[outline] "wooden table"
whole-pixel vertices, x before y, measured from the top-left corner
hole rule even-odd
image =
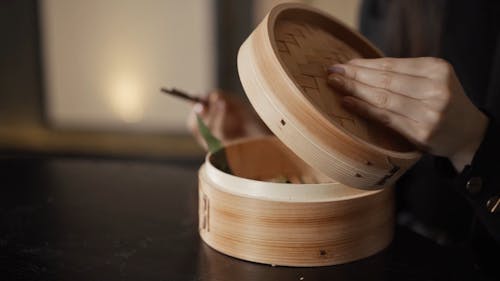
[[[477,271],[467,256],[457,250],[442,247],[411,232],[403,227],[397,227],[395,239],[389,248],[381,253],[360,261],[338,266],[315,268],[298,268],[274,267],[242,261],[221,254],[202,244],[197,232],[197,170],[203,159],[176,159],[157,161],[94,158],[82,157],[9,156],[0,156],[0,280],[216,280],[220,281],[253,280],[427,280],[479,280],[481,273]]]

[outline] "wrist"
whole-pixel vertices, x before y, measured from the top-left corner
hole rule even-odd
[[[481,111],[478,121],[473,124],[473,129],[468,135],[470,140],[465,144],[453,154],[448,157],[457,171],[460,172],[464,169],[465,166],[471,164],[474,157],[481,144],[485,134],[488,126],[489,120]]]

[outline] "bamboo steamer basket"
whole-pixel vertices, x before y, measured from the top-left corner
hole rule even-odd
[[[341,105],[341,95],[327,85],[327,67],[337,63],[343,63],[353,58],[376,58],[382,56],[381,52],[365,39],[332,17],[318,10],[302,4],[282,4],[273,8],[242,45],[238,55],[238,70],[243,87],[253,107],[272,132],[287,146],[311,166],[321,171],[330,178],[353,187],[365,189],[376,189],[391,185],[421,156],[414,147],[402,137],[389,129],[347,111]]]
[[[240,79],[251,104],[276,137],[240,141],[227,146],[220,153],[225,153],[233,174],[228,174],[217,168],[216,158],[209,154],[199,172],[199,232],[203,241],[216,250],[237,258],[260,263],[291,266],[319,266],[340,264],[370,256],[384,249],[392,241],[394,218],[394,200],[392,184],[421,156],[416,149],[397,133],[346,111],[340,104],[340,95],[328,86],[326,67],[358,57],[373,58],[383,55],[365,39],[330,16],[316,9],[300,4],[282,4],[273,8],[242,45],[238,55],[238,68]],[[288,184],[267,181],[279,174],[300,183]]]
[[[225,153],[233,174],[224,173],[216,167],[211,154],[207,156],[205,163],[199,171],[199,232],[203,241],[216,250],[231,256],[250,261],[275,265],[296,266],[322,266],[344,263],[360,259],[374,254],[385,248],[392,241],[393,229],[393,196],[392,187],[371,191],[352,188],[331,180],[320,172],[309,166],[274,137],[263,138],[243,141],[229,145],[221,153]],[[296,177],[314,184],[297,184],[277,183],[262,181],[278,176]]]

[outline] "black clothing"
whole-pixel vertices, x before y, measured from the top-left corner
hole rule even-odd
[[[392,48],[389,44],[395,40],[391,36],[402,36],[404,40],[411,40],[404,35],[387,33],[387,30],[396,30],[389,24],[398,24],[392,15],[388,15],[392,5],[401,5],[410,1],[365,0],[362,7],[360,28],[362,33],[378,46],[388,56],[438,56],[445,59],[451,63],[465,91],[474,104],[486,113],[490,118],[490,123],[485,137],[471,164],[460,173],[456,172],[450,162],[445,158],[426,155],[398,182],[397,191],[398,209],[402,215],[400,221],[413,225],[423,225],[424,232],[444,244],[463,247],[471,250],[483,264],[500,265],[500,205],[496,214],[489,211],[500,193],[500,30],[500,1],[436,1],[437,5],[441,5],[441,19],[426,18],[414,23],[429,26],[426,22],[441,21],[438,37],[439,48],[435,54],[432,47],[428,53],[418,54],[407,52],[400,48],[397,54],[391,53]],[[475,189],[469,189],[466,184],[472,179],[472,183],[480,186]],[[422,30],[435,34],[437,30]],[[408,41],[401,46],[409,46]],[[405,28],[405,23],[398,28]],[[434,47],[436,42],[430,42]]]

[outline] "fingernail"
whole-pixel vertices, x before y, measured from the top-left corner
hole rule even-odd
[[[334,65],[329,67],[327,68],[329,69],[327,69],[329,73],[332,73],[345,74],[345,69],[340,65]]]
[[[337,75],[331,75],[328,77],[328,81],[335,86],[342,87],[344,87],[344,79],[343,79]]]
[[[204,109],[204,106],[200,103],[196,103],[198,104],[195,104],[193,109],[195,113],[199,114],[203,113]]]

